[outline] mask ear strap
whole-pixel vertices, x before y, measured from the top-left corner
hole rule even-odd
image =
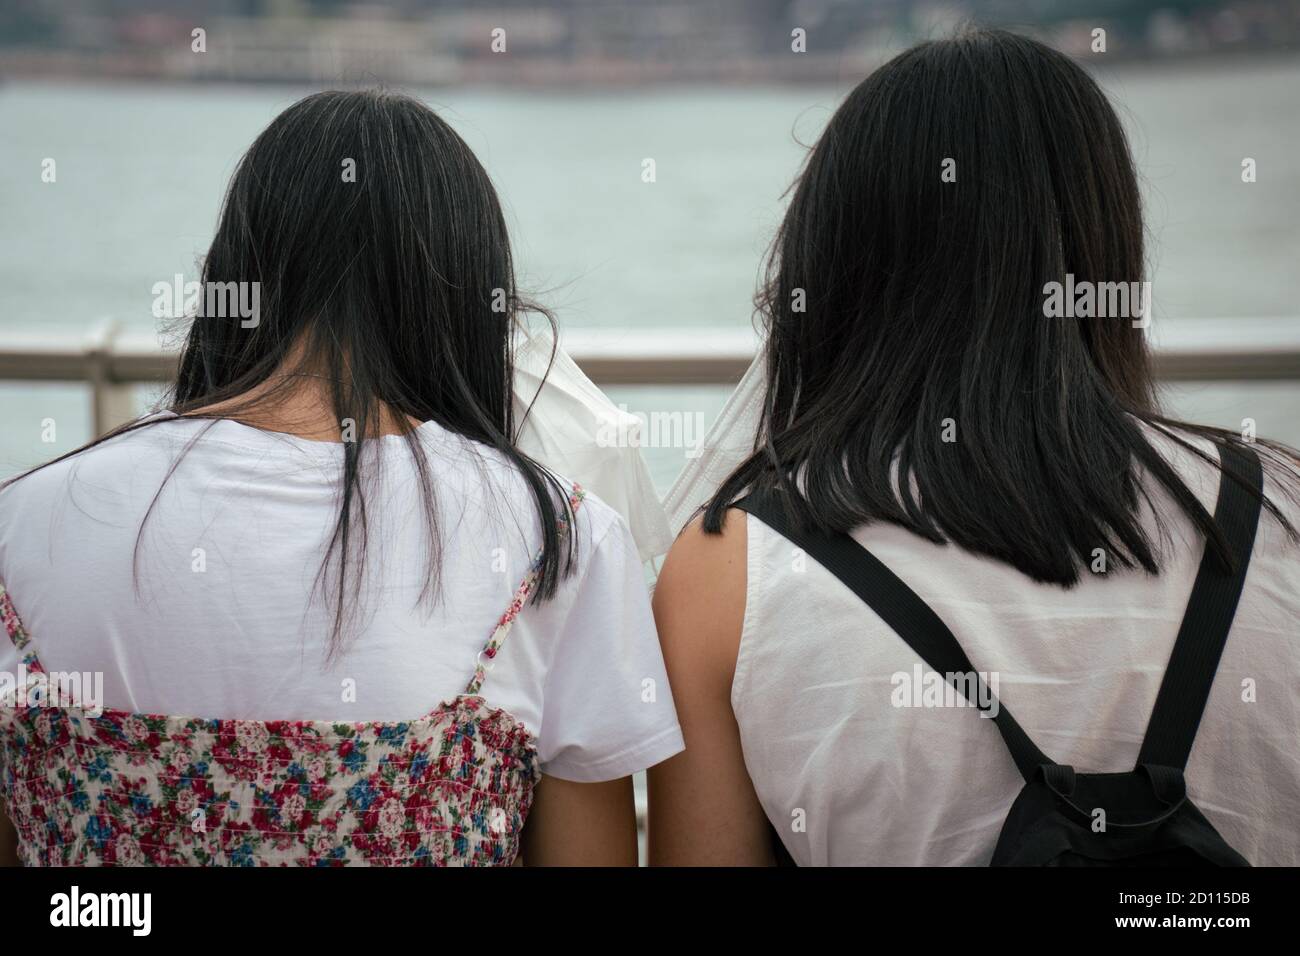
[[[488,672],[492,669],[493,663],[513,625],[514,621],[529,599],[540,575],[542,556],[540,550],[513,596],[509,606],[498,622],[483,648],[477,656],[474,674],[463,692],[463,696],[474,696],[479,694]],[[586,493],[575,483],[568,498],[569,510],[575,515]],[[569,512],[561,512],[558,521],[559,541],[566,541],[570,530]]]

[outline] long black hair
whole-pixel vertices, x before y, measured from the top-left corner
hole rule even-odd
[[[896,523],[933,542],[948,542],[1002,561],[1038,581],[1071,586],[1099,547],[1113,564],[1159,572],[1159,550],[1140,522],[1139,504],[1152,500],[1138,480],[1138,465],[1162,485],[1225,561],[1230,560],[1213,517],[1150,441],[1149,425],[1216,465],[1181,433],[1200,435],[1218,444],[1242,440],[1228,431],[1178,423],[1159,414],[1148,344],[1130,314],[1101,318],[1047,317],[1044,304],[1048,283],[1141,283],[1144,275],[1143,224],[1138,184],[1123,128],[1100,88],[1078,64],[1036,41],[1001,31],[979,30],[911,48],[871,74],[840,105],[807,160],[772,248],[756,306],[766,325],[767,390],[757,448],[727,479],[705,509],[703,529],[718,533],[727,507],[748,489],[784,488],[795,520],[821,530],[844,531],[875,520]],[[1293,451],[1260,441],[1257,447],[1279,472],[1294,467]],[[1295,530],[1270,501],[1269,510],[1294,534]]]
[[[324,383],[343,441],[341,507],[316,581],[333,605],[332,653],[359,608],[366,554],[368,445],[388,415],[406,440],[421,481],[430,559],[421,601],[436,596],[441,555],[435,495],[418,437],[409,421],[431,422],[501,452],[523,476],[534,500],[542,535],[542,559],[533,601],[552,598],[560,578],[572,570],[578,535],[560,539],[559,518],[572,516],[567,496],[553,475],[517,449],[512,397],[512,329],[524,312],[550,313],[518,297],[504,215],[489,177],[465,142],[433,110],[411,97],[384,90],[311,94],[283,111],[251,145],[231,179],[215,236],[201,267],[204,291],[228,283],[259,283],[259,309],[254,321],[243,315],[204,314],[191,320],[180,357],[178,377],[164,407],[182,417],[246,419],[307,380]],[[124,426],[79,450],[141,427],[164,427],[176,418],[150,418]]]

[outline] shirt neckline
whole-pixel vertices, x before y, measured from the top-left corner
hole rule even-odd
[[[311,439],[288,432],[281,432],[250,425],[231,418],[217,417],[189,417],[167,410],[150,417],[163,421],[184,421],[207,427],[204,438],[246,448],[289,445],[299,450],[329,457],[339,457],[346,442]],[[422,422],[412,433],[419,439],[433,438],[446,430],[431,420]],[[365,442],[382,441],[386,447],[406,437],[399,434],[385,434],[368,437]]]

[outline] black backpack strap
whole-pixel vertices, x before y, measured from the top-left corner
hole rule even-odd
[[[1207,543],[1138,758],[1138,765],[1155,765],[1183,769],[1186,765],[1240,598],[1251,557],[1262,503],[1263,476],[1261,463],[1255,450],[1243,445],[1223,445],[1220,451],[1222,469],[1214,518],[1225,536],[1234,566],[1225,569]]]
[[[845,533],[830,534],[797,527],[780,492],[766,491],[747,496],[732,505],[752,515],[802,549],[846,585],[884,620],[935,672],[946,675],[976,675],[979,687],[970,689],[978,696],[970,702],[978,707],[981,692],[993,699],[953,634],[933,610],[877,558]],[[1005,706],[999,705],[993,719],[1022,776],[1028,781],[1040,765],[1052,763],[1022,730]]]

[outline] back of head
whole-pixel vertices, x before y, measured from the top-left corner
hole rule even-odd
[[[353,417],[362,433],[371,426],[375,402],[420,420],[432,420],[476,439],[495,443],[506,431],[509,415],[509,331],[517,308],[509,244],[504,218],[488,175],[463,140],[427,106],[405,95],[379,91],[317,93],[286,109],[252,144],[231,180],[219,226],[203,266],[204,287],[231,282],[259,283],[259,308],[255,323],[219,315],[203,315],[189,329],[176,394],[176,410],[183,412],[249,391],[287,363],[337,381],[340,417]]]
[[[726,481],[706,512],[705,529],[718,528],[723,509],[748,487],[786,485],[797,473],[803,486],[802,521],[840,531],[874,520],[894,521],[934,541],[946,540],[1012,564],[1036,580],[1069,585],[1096,548],[1105,548],[1113,564],[1158,570],[1158,553],[1135,515],[1144,496],[1136,466],[1145,467],[1219,548],[1213,518],[1149,442],[1143,423],[1168,426],[1157,410],[1149,353],[1145,340],[1143,227],[1137,179],[1122,126],[1094,79],[1070,59],[1036,41],[1001,31],[980,30],[909,49],[870,75],[843,101],[808,158],[775,243],[757,304],[768,324],[768,390],[760,449]],[[1093,288],[1121,304],[1118,314],[1065,315],[1052,309],[1051,285]],[[1227,433],[1196,429],[1223,442]]]

